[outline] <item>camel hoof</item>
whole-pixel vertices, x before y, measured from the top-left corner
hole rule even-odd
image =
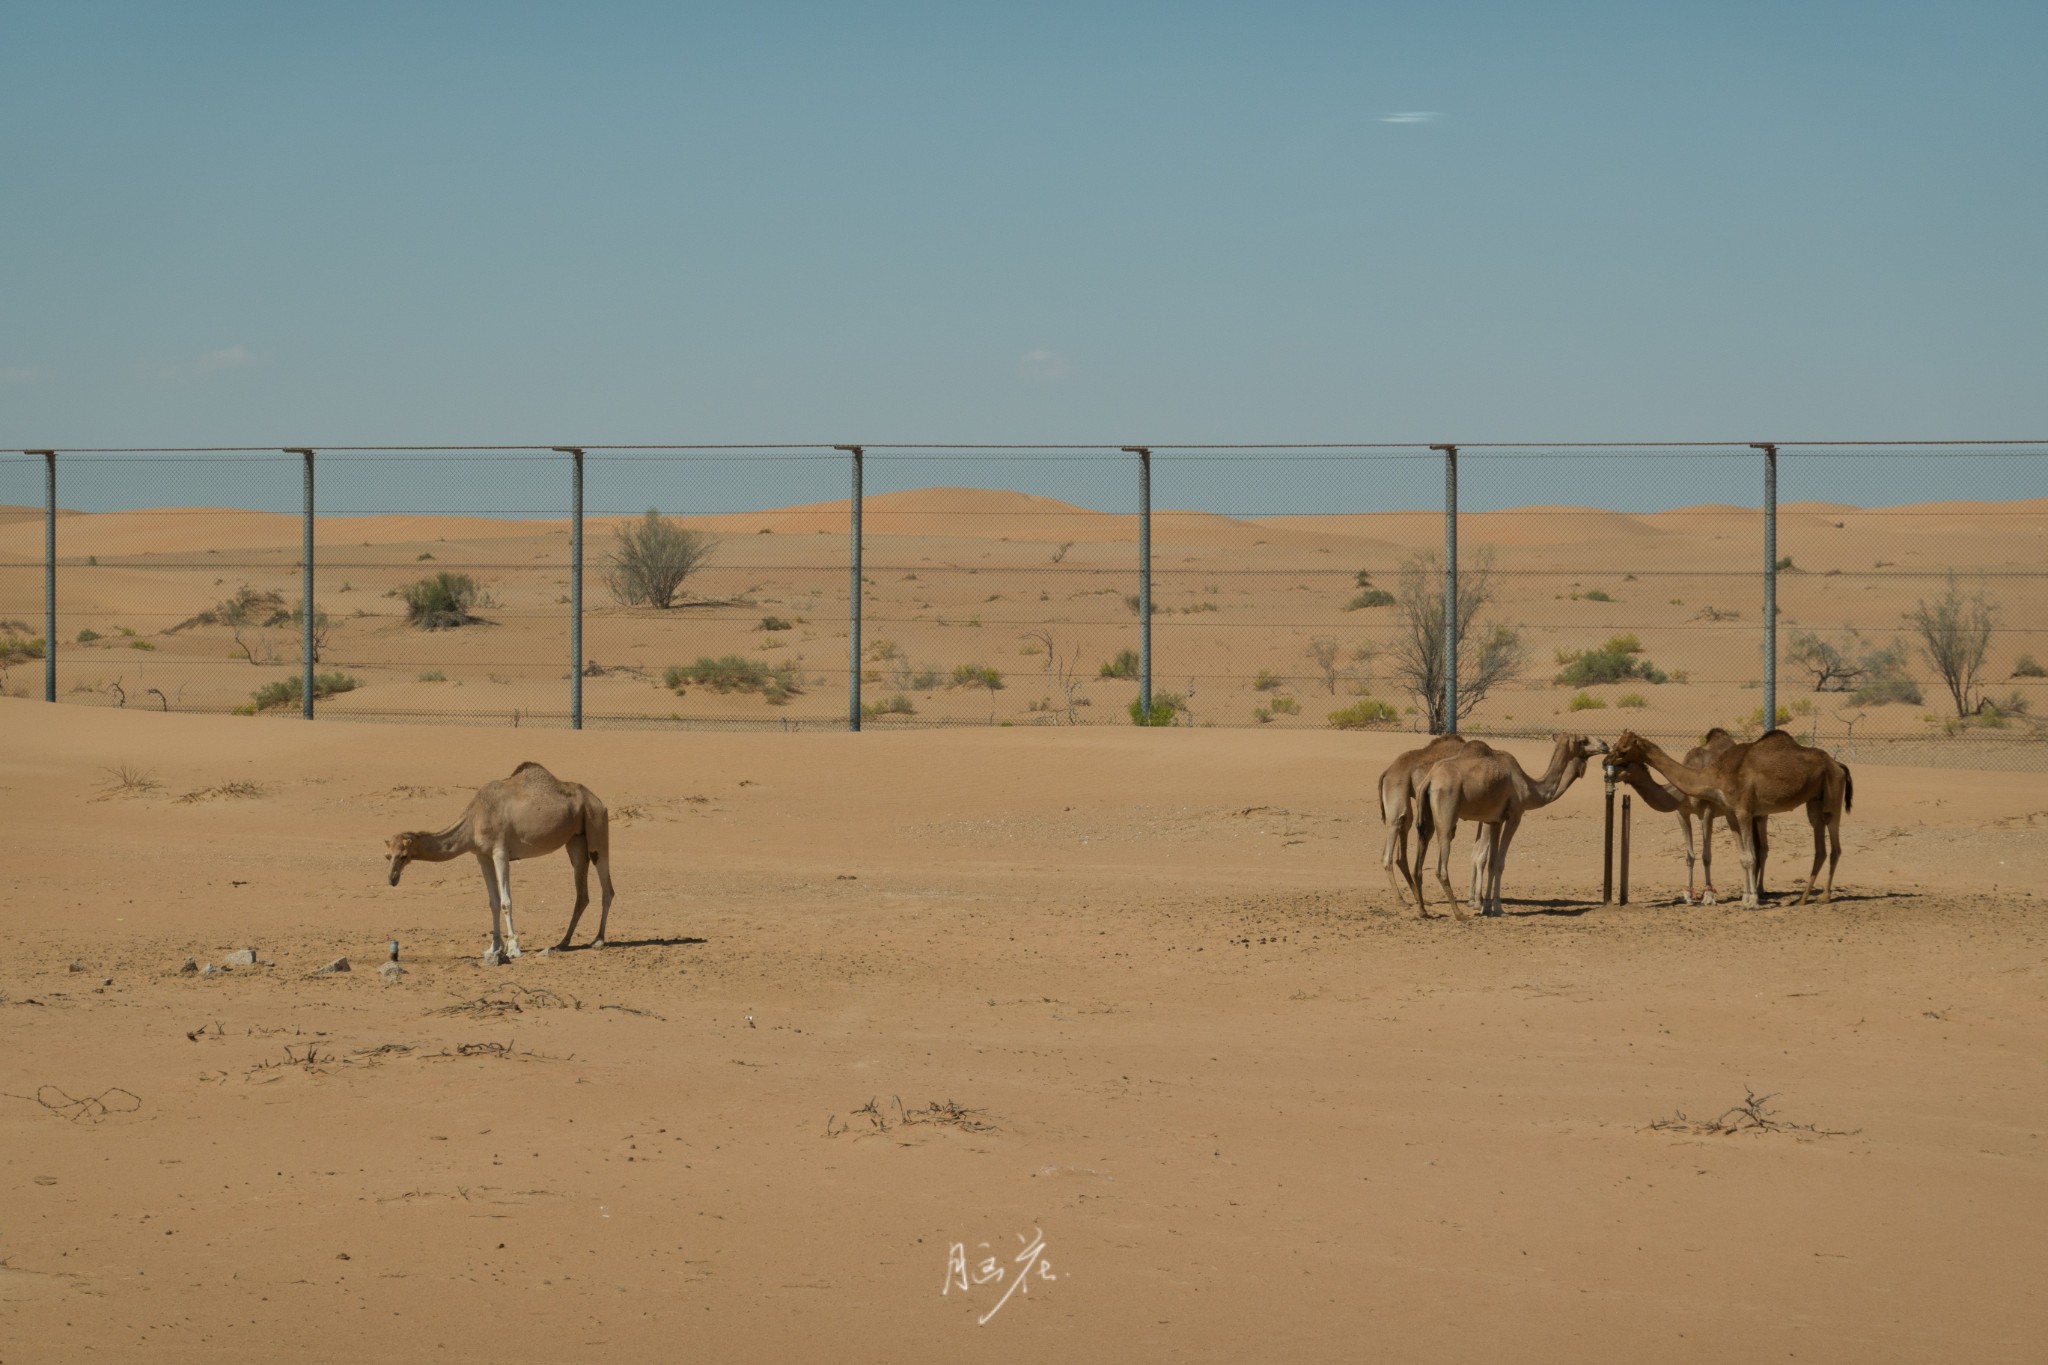
[[[494,967],[506,965],[508,960],[504,951],[500,947],[494,946],[487,949],[482,958],[482,965]]]
[[[1710,889],[1701,897],[1699,903],[1705,905],[1713,905],[1718,903],[1715,893]]]
[[[589,945],[593,949],[601,949],[607,947],[607,941],[601,937],[595,940]]]
[[[515,939],[508,939],[505,947],[504,954],[507,959],[517,958],[523,953]]]

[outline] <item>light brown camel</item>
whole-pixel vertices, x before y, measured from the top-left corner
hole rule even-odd
[[[1467,752],[1493,752],[1483,741],[1467,740],[1453,733],[1436,737],[1424,747],[1402,753],[1381,773],[1378,784],[1381,815],[1388,828],[1382,863],[1398,898],[1404,901],[1412,894],[1420,898],[1421,851],[1412,867],[1407,860],[1407,834],[1414,822],[1431,771],[1441,760]],[[1474,897],[1478,895],[1478,883],[1489,844],[1483,831],[1474,856]]]
[[[1717,810],[1735,832],[1744,872],[1744,906],[1759,907],[1762,865],[1768,842],[1757,837],[1766,816],[1804,806],[1815,837],[1815,852],[1808,883],[1795,905],[1808,901],[1824,858],[1829,866],[1824,900],[1831,901],[1833,876],[1840,856],[1840,823],[1853,804],[1853,781],[1849,769],[1821,749],[1802,745],[1784,731],[1772,730],[1755,742],[1731,746],[1702,770],[1691,769],[1633,731],[1624,731],[1610,750],[1616,763],[1643,762],[1654,768],[1681,793]]]
[[[539,764],[525,761],[506,779],[492,781],[481,787],[458,823],[441,832],[407,832],[393,835],[387,843],[390,884],[396,886],[408,861],[447,861],[469,852],[477,857],[486,885],[491,911],[491,944],[483,960],[494,966],[521,955],[513,920],[509,868],[512,861],[545,855],[566,845],[575,877],[576,899],[567,931],[556,949],[567,949],[588,900],[588,868],[596,863],[603,893],[599,927],[592,947],[603,947],[614,890],[609,870],[608,815],[603,802],[581,784],[560,781]]]
[[[1440,760],[1428,779],[1426,815],[1418,813],[1417,830],[1425,845],[1433,827],[1442,830],[1443,842],[1438,854],[1437,877],[1457,919],[1469,918],[1451,886],[1448,874],[1450,847],[1459,820],[1482,825],[1482,837],[1490,833],[1492,844],[1481,889],[1476,897],[1485,916],[1502,914],[1500,887],[1507,853],[1524,812],[1553,803],[1583,774],[1589,757],[1607,746],[1577,734],[1557,734],[1550,764],[1541,778],[1531,779],[1511,755],[1492,751]],[[1418,907],[1423,918],[1430,917],[1417,882]]]
[[[1676,813],[1685,843],[1688,878],[1682,900],[1688,904],[1715,904],[1718,897],[1711,878],[1712,837],[1716,810],[1659,781],[1641,762],[1616,765],[1615,775],[1632,787],[1650,808],[1660,813]],[[1700,771],[1738,741],[1724,729],[1717,726],[1708,730],[1700,743],[1688,751],[1683,760],[1687,766]],[[1702,867],[1704,893],[1695,892],[1694,877],[1696,861]],[[1696,859],[1693,826],[1695,817],[1701,820],[1701,836]]]

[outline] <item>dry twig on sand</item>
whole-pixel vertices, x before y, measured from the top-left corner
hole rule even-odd
[[[1711,1120],[1693,1120],[1682,1110],[1675,1111],[1673,1116],[1653,1121],[1645,1130],[1707,1136],[1728,1136],[1753,1132],[1793,1132],[1825,1137],[1856,1135],[1862,1130],[1839,1130],[1823,1129],[1811,1124],[1796,1124],[1781,1122],[1775,1116],[1778,1111],[1767,1107],[1767,1101],[1775,1097],[1775,1092],[1759,1096],[1745,1085],[1745,1100]]]
[[[7,1097],[33,1101],[54,1115],[74,1123],[87,1122],[97,1123],[115,1115],[136,1112],[142,1105],[140,1097],[122,1087],[112,1087],[90,1096],[74,1098],[55,1085],[42,1085],[32,1096],[11,1094]]]

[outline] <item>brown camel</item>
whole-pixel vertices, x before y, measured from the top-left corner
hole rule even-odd
[[[1711,879],[1712,835],[1717,811],[1659,781],[1640,763],[1616,765],[1615,775],[1632,787],[1650,808],[1660,813],[1677,813],[1685,843],[1688,878],[1682,900],[1688,904],[1716,904],[1717,894]],[[1682,762],[1699,771],[1737,742],[1732,735],[1719,726],[1709,729],[1699,744],[1688,751]],[[1703,868],[1704,894],[1694,892],[1695,862]],[[1695,854],[1693,819],[1702,821],[1698,858]]]
[[[1482,887],[1477,896],[1483,915],[1502,914],[1500,887],[1508,850],[1524,812],[1553,803],[1583,774],[1589,757],[1607,746],[1577,734],[1557,734],[1550,763],[1541,779],[1531,779],[1511,755],[1493,751],[1463,755],[1439,761],[1428,779],[1426,817],[1418,813],[1417,828],[1425,847],[1432,826],[1442,829],[1443,843],[1438,855],[1437,877],[1457,919],[1468,918],[1447,876],[1451,842],[1460,819],[1482,825],[1482,837],[1490,834],[1492,843]],[[1429,918],[1418,882],[1418,907],[1423,918]]]
[[[1467,740],[1453,733],[1436,737],[1425,747],[1402,753],[1381,773],[1378,784],[1381,815],[1388,831],[1383,852],[1383,865],[1399,899],[1404,900],[1411,894],[1420,899],[1421,850],[1412,868],[1407,859],[1407,835],[1421,806],[1429,774],[1441,760],[1467,752],[1493,752],[1483,741]],[[1489,843],[1483,830],[1474,857],[1474,898],[1478,893],[1478,884]]]
[[[1766,816],[1805,805],[1816,843],[1808,884],[1795,905],[1808,901],[1824,859],[1829,867],[1824,900],[1831,901],[1834,872],[1840,856],[1840,823],[1853,806],[1853,781],[1849,769],[1821,749],[1802,745],[1784,731],[1772,730],[1755,742],[1731,746],[1702,770],[1691,769],[1633,731],[1624,731],[1611,750],[1615,763],[1642,762],[1656,769],[1679,792],[1717,811],[1735,832],[1744,873],[1744,906],[1759,907],[1762,864],[1767,842],[1758,836]]]
[[[614,890],[609,870],[608,817],[604,803],[582,785],[558,780],[538,763],[522,762],[508,778],[483,785],[457,823],[441,833],[409,832],[393,835],[387,843],[390,884],[396,886],[408,861],[447,861],[469,852],[477,857],[486,885],[491,911],[491,944],[483,960],[494,966],[521,955],[513,921],[509,868],[511,861],[544,855],[566,846],[575,876],[576,898],[567,930],[556,950],[567,949],[588,900],[588,868],[596,863],[603,893],[599,927],[592,947],[603,947]]]

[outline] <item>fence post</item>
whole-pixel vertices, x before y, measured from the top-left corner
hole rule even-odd
[[[314,451],[309,448],[286,448],[286,453],[300,454],[303,463],[302,579],[302,719],[314,719],[316,662],[314,593],[315,589],[314,552],[315,480]]]
[[[1444,708],[1441,734],[1455,734],[1458,729],[1458,594],[1457,539],[1458,496],[1457,481],[1457,445],[1432,445],[1445,456],[1445,600],[1443,650],[1444,672]]]
[[[1752,443],[1751,448],[1763,451],[1765,459],[1764,510],[1764,606],[1762,734],[1777,728],[1776,684],[1777,678],[1777,617],[1776,594],[1779,557],[1777,551],[1777,445],[1773,443]]]
[[[1133,453],[1139,456],[1139,592],[1138,612],[1141,627],[1140,678],[1138,709],[1139,724],[1151,724],[1152,694],[1151,490],[1151,448],[1139,446],[1121,447],[1124,453]]]
[[[570,717],[571,729],[583,729],[583,689],[584,667],[583,631],[584,536],[584,450],[576,447],[554,447],[553,451],[572,455],[572,500],[571,629],[572,679]]]
[[[26,450],[23,454],[43,456],[46,464],[45,544],[45,701],[56,702],[56,668],[57,646],[56,621],[56,578],[55,574],[56,540],[55,528],[57,505],[56,482],[56,450]]]
[[[863,517],[864,501],[863,484],[864,448],[860,445],[835,445],[835,449],[848,452],[851,457],[850,521],[849,698],[848,722],[850,731],[860,731],[862,722],[862,643],[861,632],[863,608]]]

